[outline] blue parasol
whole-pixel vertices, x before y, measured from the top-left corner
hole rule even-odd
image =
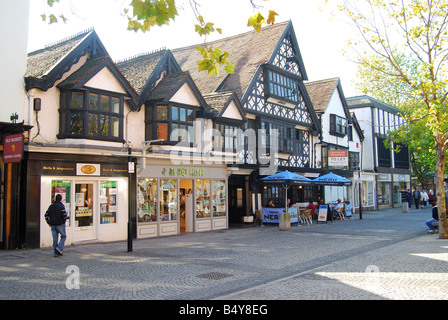
[[[330,173],[324,175],[317,178],[311,181],[315,184],[321,185],[338,186],[351,186],[352,182],[346,178],[335,174],[330,172]]]
[[[292,185],[312,185],[313,181],[305,177],[295,173],[287,171],[283,171],[285,172],[280,172],[270,176],[260,179],[263,181],[270,184],[282,185],[286,189],[285,196],[285,209],[287,212],[287,192],[288,188]]]

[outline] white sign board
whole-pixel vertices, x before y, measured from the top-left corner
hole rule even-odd
[[[318,215],[318,222],[325,222],[327,221],[328,205],[321,205],[319,206]]]
[[[334,167],[347,167],[348,165],[348,152],[345,150],[330,150],[328,156],[328,165]]]

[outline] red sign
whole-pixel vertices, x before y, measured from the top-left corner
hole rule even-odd
[[[23,134],[16,134],[14,135],[9,135],[4,138],[3,158],[3,162],[6,163],[20,162],[22,160],[24,144],[24,138]]]
[[[339,150],[330,150],[329,153],[329,157],[347,157],[347,151]]]

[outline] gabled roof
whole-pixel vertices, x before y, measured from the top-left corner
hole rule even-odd
[[[195,82],[203,94],[208,94],[217,91],[235,91],[241,100],[242,99],[260,66],[269,62],[282,36],[290,25],[289,21],[272,25],[261,29],[261,33],[253,31],[214,41],[208,43],[208,46],[215,48],[218,47],[230,54],[228,60],[235,65],[234,74],[227,74],[221,70],[219,76],[208,77],[206,72],[199,72],[197,63],[201,58],[200,52],[196,50],[197,45],[172,50],[174,56],[182,69],[190,71]]]
[[[338,77],[334,78],[315,81],[305,83],[306,89],[311,100],[316,113],[319,114],[324,113],[328,105],[336,90],[338,91],[344,111],[344,112],[350,124],[351,122],[351,117],[345,97],[342,88],[340,80]]]
[[[355,113],[351,113],[352,120],[353,126],[357,132],[362,143],[363,140],[364,142],[365,137],[362,129],[361,128],[356,116]]]
[[[57,80],[61,79],[64,73],[66,72],[84,56],[88,53],[90,57],[95,57],[99,55],[108,55],[107,51],[94,30],[90,29],[52,45],[47,46],[43,49],[32,52],[28,54],[27,70],[25,74],[26,90],[33,88],[38,88],[45,91],[52,87]]]
[[[180,72],[176,73],[170,73],[164,76],[163,78],[151,92],[147,99],[147,100],[152,101],[170,101],[177,92],[186,84],[187,84],[192,91],[195,97],[198,101],[202,108],[206,108],[206,103],[204,99],[195,84],[189,73],[190,72]]]
[[[140,96],[138,103],[140,107],[150,95],[157,83],[166,73],[181,73],[182,71],[177,62],[174,58],[170,50],[164,49],[155,52],[139,55],[116,63],[117,67],[123,74]]]
[[[109,56],[105,55],[106,56],[99,56],[95,58],[88,59],[84,65],[68,77],[58,85],[59,88],[74,89],[80,89],[90,80],[102,70],[106,68],[114,75],[116,79],[123,88],[127,93],[133,100],[128,101],[134,110],[137,108],[133,102],[138,98],[138,93],[134,90],[130,84],[118,69]]]
[[[240,100],[235,92],[220,92],[218,93],[211,93],[207,95],[204,95],[204,98],[212,110],[213,116],[214,119],[224,121],[229,118],[226,116],[226,112],[230,106],[233,101],[242,120],[234,119],[233,120],[245,122],[247,121],[246,113]]]

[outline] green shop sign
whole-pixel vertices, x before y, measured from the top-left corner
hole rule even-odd
[[[185,168],[163,168],[162,171],[162,175],[166,176],[175,177],[203,177],[205,176],[205,169],[199,169],[193,168],[189,169]]]

